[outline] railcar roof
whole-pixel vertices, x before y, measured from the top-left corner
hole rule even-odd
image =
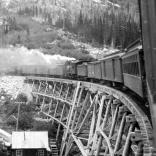
[[[122,52],[118,51],[118,52],[110,54],[105,56],[104,58],[98,60],[100,61],[108,59],[120,57],[124,55],[126,53]]]
[[[128,49],[127,48],[127,53],[133,52],[134,51],[143,49],[142,45],[137,45],[132,47]]]
[[[100,62],[100,60],[96,61],[90,62],[87,63],[89,64],[95,64]]]
[[[83,66],[88,64],[90,62],[82,62],[84,63],[77,65],[79,66]]]
[[[139,45],[134,47],[130,49],[128,49],[130,50],[121,57],[124,58],[125,58],[135,54],[141,53],[142,51],[141,52],[142,48],[142,45]]]

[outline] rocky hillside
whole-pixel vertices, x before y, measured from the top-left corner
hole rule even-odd
[[[78,0],[80,1],[74,0],[72,2],[69,0],[50,0],[52,1],[46,0],[9,0],[2,3],[8,11],[15,15],[14,28],[11,34],[6,35],[6,43],[15,45],[18,44],[22,44],[27,47],[31,49],[35,48],[42,49],[43,52],[47,54],[58,54],[73,57],[77,59],[90,58],[90,50],[94,56],[101,58],[104,53],[109,52],[108,49],[111,49],[110,52],[115,49],[121,49],[125,48],[132,42],[139,38],[140,38],[139,9],[138,5],[136,0]]]

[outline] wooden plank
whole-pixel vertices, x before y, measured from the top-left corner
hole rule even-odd
[[[91,111],[93,106],[97,100],[98,96],[98,95],[97,93],[92,101],[91,99],[91,104],[88,109],[84,118],[80,125],[78,130],[77,133],[78,135],[80,133],[84,124],[88,118],[89,116],[90,111]]]
[[[105,127],[109,116],[109,113],[113,99],[111,96],[110,99],[107,105],[104,117],[101,127],[102,127],[102,131]],[[96,156],[98,156],[100,151],[100,149],[102,142],[102,136],[100,136],[97,147],[97,151]]]
[[[88,146],[88,149],[91,144],[93,139],[93,135],[95,126],[96,118],[96,108],[94,104],[94,106],[92,115],[92,119],[90,129],[88,141],[87,148]]]
[[[65,104],[64,103],[63,108],[61,113],[60,122],[62,122],[64,112],[65,108]],[[61,124],[59,124],[58,127],[56,136],[56,140],[58,140],[59,132],[60,132],[60,128]]]
[[[67,126],[62,122],[60,122],[60,120],[56,118],[55,118],[52,116],[44,112],[42,112],[43,114],[47,116],[61,124],[63,127],[67,129]]]
[[[100,108],[99,109],[98,116],[95,128],[95,133],[93,137],[93,142],[92,149],[98,148],[97,147],[97,141],[98,137],[96,131],[97,133],[97,131],[100,127],[101,118],[102,116],[103,104],[106,98],[105,94],[104,96],[102,96],[100,103]]]
[[[59,101],[57,99],[57,102],[54,113],[54,119],[56,117],[56,113],[59,105]],[[52,123],[53,125],[53,120]]]
[[[78,118],[76,125],[74,129],[75,131],[77,128],[79,123],[85,108],[86,104],[87,104],[90,97],[90,91],[89,93],[88,91],[83,104]]]
[[[34,94],[47,97],[52,98],[56,100],[58,100],[62,102],[64,102],[69,105],[71,106],[73,105],[69,102],[59,97],[56,97],[52,95],[49,95],[41,93],[36,92],[32,92],[32,94]]]
[[[46,82],[51,81],[57,82],[68,83],[66,84],[70,83],[68,84],[73,84],[77,85],[77,81],[73,80],[66,79],[56,78],[40,77],[32,76],[26,76],[26,81],[27,79],[30,80],[37,80],[42,81],[40,80],[44,81],[48,81]]]
[[[84,88],[81,88],[78,99],[76,107],[79,107],[80,103],[80,102]],[[78,111],[76,110],[78,109],[75,109],[74,116],[71,128],[73,130],[75,123]]]
[[[101,128],[99,128],[99,131],[101,135],[102,135],[107,143],[109,150],[109,151],[111,155],[112,156],[114,156],[114,152],[110,141],[109,139],[104,132],[103,132]]]

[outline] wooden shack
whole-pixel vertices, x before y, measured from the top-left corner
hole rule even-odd
[[[23,131],[21,132],[13,132],[12,135],[11,152],[11,156],[48,156],[48,154],[50,151],[48,137],[48,132],[44,131],[39,132],[37,131],[29,131],[27,132]]]

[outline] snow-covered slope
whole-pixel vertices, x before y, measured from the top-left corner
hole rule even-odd
[[[0,79],[0,92],[3,90],[4,91],[8,94],[12,96],[13,98],[17,98],[16,97],[18,94],[19,93],[23,91],[24,85],[24,79],[26,78],[22,77],[8,76],[1,76]]]

